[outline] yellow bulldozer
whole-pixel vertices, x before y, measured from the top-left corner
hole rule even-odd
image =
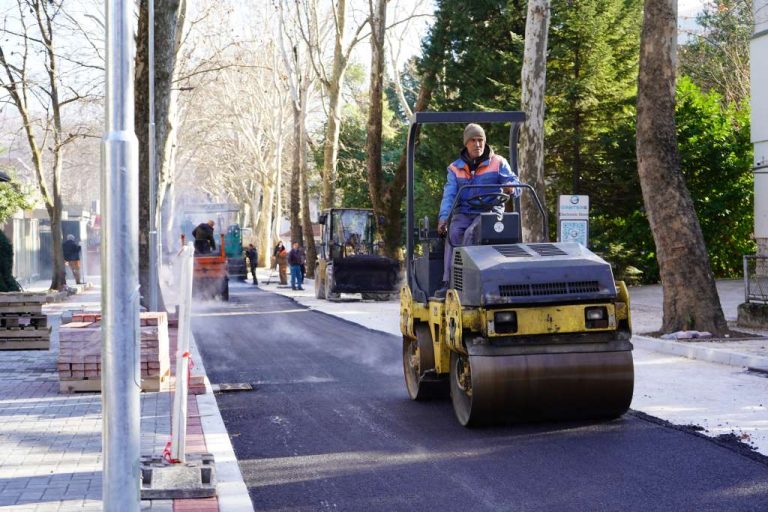
[[[520,127],[526,118],[523,112],[416,112],[411,120],[407,151],[407,279],[401,290],[400,326],[403,337],[403,363],[406,389],[411,400],[422,400],[450,394],[457,420],[465,426],[513,421],[612,418],[627,412],[632,399],[634,378],[628,291],[624,283],[614,281],[611,265],[579,243],[526,243],[521,237],[520,202],[495,186],[477,186],[476,204],[489,206],[470,226],[472,244],[453,248],[449,286],[444,298],[433,296],[442,283],[444,242],[425,217],[416,228],[414,216],[414,166],[415,138],[421,125],[440,123],[510,123],[509,163],[517,175],[517,142]],[[548,240],[546,214],[532,186],[515,185],[530,195],[542,214],[544,240]]]

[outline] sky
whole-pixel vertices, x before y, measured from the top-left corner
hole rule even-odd
[[[697,14],[703,10],[705,4],[705,0],[678,0],[678,20],[679,34],[678,38],[679,42],[686,41],[689,32],[695,31],[696,27],[695,19]]]

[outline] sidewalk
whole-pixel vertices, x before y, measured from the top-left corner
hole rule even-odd
[[[631,408],[679,425],[701,428],[703,433],[712,437],[737,438],[763,454],[768,456],[768,372],[768,332],[743,329],[730,325],[734,329],[765,336],[757,339],[734,341],[668,341],[642,335],[661,329],[663,296],[661,285],[630,287],[635,369],[635,389]],[[260,288],[292,297],[301,304],[370,328],[399,336],[399,302],[360,301],[355,294],[343,295],[341,301],[331,302],[315,298],[313,280],[305,280],[303,292],[277,285],[277,274],[272,275],[271,284],[266,284],[270,276],[268,269],[259,269]],[[727,280],[716,283],[728,324],[735,323],[737,307],[744,299],[743,281]]]
[[[635,346],[658,352],[732,366],[748,368],[755,371],[768,372],[768,330],[759,330],[739,327],[735,325],[737,318],[737,306],[744,301],[744,288],[742,280],[721,280],[717,285],[723,311],[731,329],[760,337],[756,338],[747,337],[729,340],[715,340],[707,341],[706,339],[682,341],[664,340],[642,334],[659,331],[661,326],[662,306],[662,289],[660,285],[634,287],[630,289],[633,329],[636,334],[633,340]]]
[[[62,317],[74,311],[94,311],[100,309],[100,288],[96,286],[43,307],[52,326],[50,351],[0,351],[0,510],[16,511],[102,511],[102,428],[101,395],[97,393],[60,394],[56,361],[59,348],[58,329]],[[155,512],[208,511],[247,512],[253,509],[209,383],[206,378],[206,394],[190,395],[188,405],[187,452],[191,454],[205,452],[214,453],[218,497],[192,500],[142,500],[142,510]],[[173,393],[169,391],[141,393],[141,455],[161,456],[170,436]],[[192,339],[193,374],[205,374],[203,363]],[[27,287],[28,291],[46,290],[49,282],[40,282],[38,286]],[[173,365],[176,353],[170,353]]]

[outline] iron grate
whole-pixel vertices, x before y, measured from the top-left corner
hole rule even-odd
[[[505,297],[512,297],[527,296],[531,295],[530,289],[530,285],[526,284],[517,284],[515,285],[500,285],[499,290],[500,296]]]
[[[517,245],[504,245],[502,246],[493,246],[499,253],[506,257],[531,257],[532,255],[526,251],[521,247]]]
[[[561,256],[568,254],[553,244],[543,243],[545,244],[529,244],[528,247],[535,251],[542,256]]]
[[[563,295],[568,293],[567,283],[561,282],[557,283],[548,283],[532,284],[531,289],[532,295],[536,296],[549,295]]]
[[[575,282],[571,282],[567,283],[570,293],[592,293],[600,291],[599,282],[597,281],[579,281]]]
[[[463,290],[463,267],[454,267],[453,272],[453,288],[459,291]]]
[[[600,291],[599,281],[576,281],[574,282],[559,282],[547,283],[521,284],[499,285],[499,296],[506,297],[537,296],[554,295],[569,295],[587,293],[596,293]]]

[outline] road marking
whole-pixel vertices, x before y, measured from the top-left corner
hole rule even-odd
[[[289,380],[271,380],[257,381],[253,383],[256,385],[280,385],[303,384],[308,384],[327,383],[338,382],[335,378],[309,376],[307,377]]]
[[[290,310],[281,310],[258,312],[226,312],[204,313],[197,313],[190,315],[193,317],[203,317],[226,316],[237,316],[260,315],[273,314],[296,313],[309,312],[312,310],[306,309],[292,309]]]

